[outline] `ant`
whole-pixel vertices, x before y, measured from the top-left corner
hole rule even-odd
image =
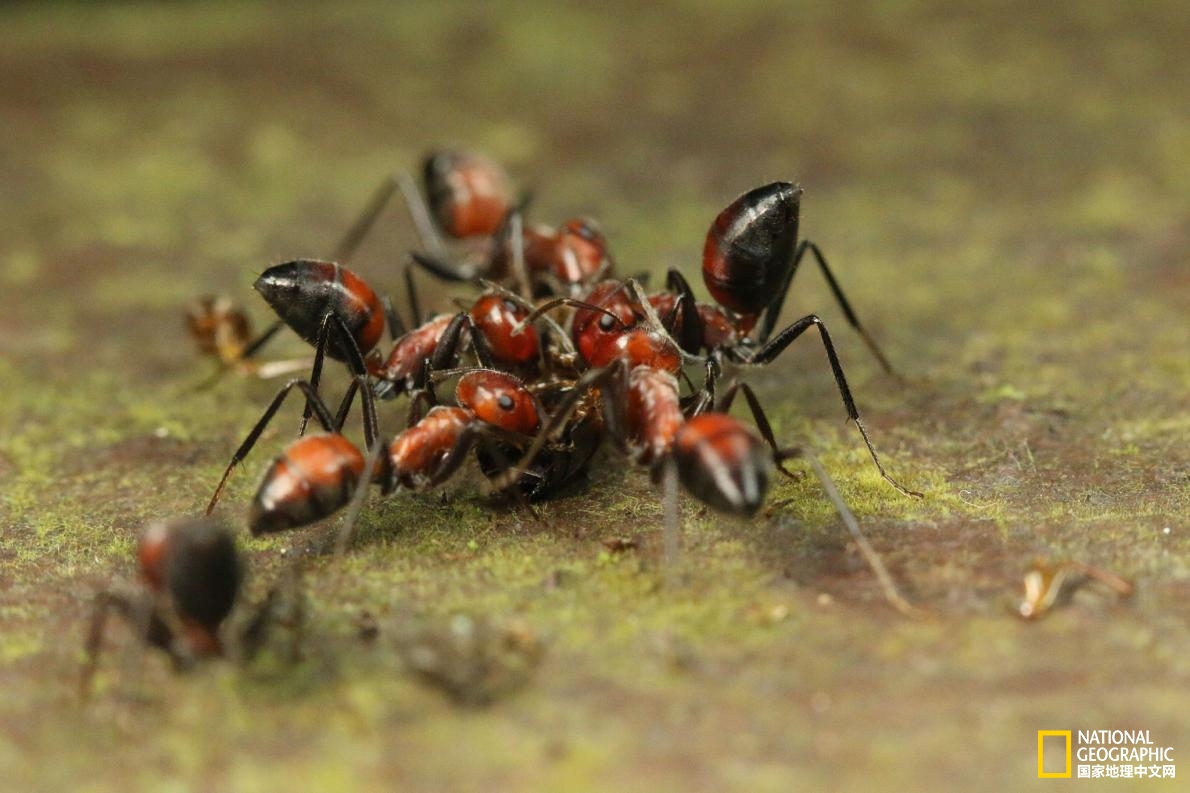
[[[606,429],[634,462],[649,466],[654,481],[662,481],[666,559],[672,562],[677,556],[677,484],[713,509],[731,515],[750,517],[758,511],[768,491],[773,468],[790,478],[797,478],[783,463],[798,456],[806,458],[878,579],[889,604],[904,614],[915,615],[917,610],[904,599],[816,456],[808,450],[779,447],[767,416],[753,390],[745,383],[733,383],[714,408],[714,384],[720,372],[716,358],[706,358],[706,379],[701,393],[686,401],[680,397],[681,349],[660,327],[650,305],[643,311],[652,322],[627,324],[613,310],[590,305],[577,311],[574,325],[602,330],[585,346],[590,369],[578,381],[519,462],[494,483],[498,487],[532,464],[537,454],[577,408],[587,390],[599,392]],[[756,433],[729,414],[734,398],[742,392],[756,424]],[[614,306],[615,292],[604,290]]]
[[[593,367],[605,365],[600,349],[611,340],[615,344],[625,343],[622,328],[639,323],[647,313],[656,326],[659,314],[666,315],[661,328],[675,337],[681,352],[693,356],[704,352],[718,364],[724,360],[745,365],[764,365],[772,362],[807,330],[817,328],[849,420],[855,423],[881,476],[903,495],[920,499],[923,494],[906,488],[885,472],[860,416],[826,324],[815,314],[807,315],[771,335],[797,269],[807,251],[814,256],[849,321],[887,371],[892,367],[858,320],[816,244],[807,240],[797,243],[801,188],[789,182],[776,182],[745,193],[723,210],[711,224],[704,247],[703,275],[705,284],[719,305],[698,303],[681,273],[671,269],[667,281],[670,291],[645,298],[636,287],[635,301],[628,293],[627,282],[604,281],[594,286],[583,301],[590,306],[607,309],[601,317],[587,310],[576,311],[572,326],[573,344]],[[537,310],[547,310],[562,301],[551,301]],[[759,322],[759,331],[755,341],[750,335]]]
[[[247,456],[289,393],[296,387],[302,392],[324,432],[301,437],[289,444],[269,465],[254,497],[249,516],[249,528],[253,536],[301,527],[328,517],[362,496],[368,482],[380,484],[383,496],[400,487],[422,491],[449,479],[473,448],[485,449],[500,471],[508,468],[504,452],[494,445],[499,442],[523,449],[541,425],[541,407],[532,392],[514,375],[490,369],[466,369],[433,373],[438,379],[461,374],[455,389],[456,407],[435,405],[422,417],[411,408],[409,426],[386,445],[378,442],[374,400],[365,377],[354,378],[336,414],[332,415],[309,381],[296,380],[284,385],[232,457],[208,505],[207,515],[214,510],[233,469]],[[365,441],[369,459],[340,433],[356,391],[363,391]],[[574,475],[578,469],[567,458],[539,468],[530,478]],[[347,547],[354,520],[354,508],[337,544],[340,549]]]
[[[142,594],[110,589],[97,593],[85,647],[87,660],[82,673],[81,690],[86,695],[97,667],[106,620],[110,612],[115,612],[139,630],[148,644],[165,652],[178,669],[187,669],[200,659],[224,655],[224,648],[219,629],[232,610],[240,591],[244,568],[230,533],[224,526],[208,518],[174,520],[151,524],[140,536],[137,553],[140,576],[147,590]]]
[[[401,391],[414,392],[425,386],[421,374],[427,359],[431,369],[438,370],[450,367],[466,341],[470,342],[482,366],[489,368],[500,366],[515,370],[526,370],[538,361],[544,350],[537,330],[531,327],[513,335],[531,309],[516,295],[488,282],[483,282],[487,287],[477,299],[456,315],[440,315],[405,333],[402,325],[390,352],[383,362],[369,360],[369,372],[378,379],[374,386],[375,396],[386,399],[391,398]],[[417,303],[411,278],[409,284],[411,303]],[[556,335],[565,339],[559,327]]]
[[[237,604],[245,575],[245,565],[229,529],[218,520],[205,516],[197,518],[181,518],[151,523],[139,536],[136,556],[143,590],[107,589],[97,592],[85,643],[86,658],[80,679],[80,695],[87,698],[98,664],[108,617],[113,612],[130,624],[148,646],[164,651],[178,671],[190,670],[200,661],[227,656],[224,624]],[[283,591],[296,588],[298,569],[290,568],[283,584],[273,586],[234,636],[241,660],[252,660],[260,650],[273,623],[285,622],[293,632],[290,657],[298,659],[305,605],[299,593]]]
[[[408,174],[392,176],[381,186],[347,239],[361,240],[392,196],[399,190],[427,252],[413,252],[412,261],[443,280],[475,282],[481,278],[501,282],[513,276],[527,295],[565,293],[575,297],[585,285],[609,273],[613,266],[606,238],[594,221],[584,218],[572,218],[555,229],[541,224],[525,228],[521,216],[530,199],[527,195],[514,202],[509,176],[499,164],[480,154],[459,150],[443,150],[429,153],[423,161],[424,202]],[[461,261],[452,261],[442,237],[471,245],[473,252]],[[517,253],[517,246],[523,251],[523,261]]]

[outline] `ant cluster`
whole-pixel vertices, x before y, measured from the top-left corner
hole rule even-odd
[[[254,536],[301,527],[348,510],[336,545],[345,550],[367,491],[425,490],[447,481],[473,453],[493,488],[527,504],[551,497],[585,473],[605,439],[663,486],[667,559],[676,552],[677,494],[679,487],[710,508],[731,515],[753,516],[764,502],[774,470],[793,477],[786,462],[804,454],[857,539],[858,526],[811,453],[779,445],[755,391],[743,381],[719,387],[725,365],[769,365],[810,328],[817,331],[844,406],[883,478],[904,495],[920,497],[886,474],[862,421],[831,336],[820,317],[812,313],[778,329],[778,317],[800,264],[808,258],[817,264],[847,320],[888,373],[892,367],[860,322],[817,245],[799,238],[800,186],[778,181],[746,192],[713,219],[703,249],[702,276],[713,302],[699,300],[681,272],[671,268],[662,289],[648,290],[643,277],[619,279],[607,239],[593,221],[573,218],[555,227],[524,224],[528,199],[516,197],[505,171],[489,158],[454,150],[428,156],[423,168],[424,194],[407,174],[386,181],[335,251],[334,261],[299,259],[269,267],[254,285],[279,319],[254,338],[243,314],[225,300],[207,299],[191,309],[190,328],[201,349],[229,368],[264,376],[292,370],[293,362],[255,363],[255,355],[285,325],[315,348],[309,377],[284,384],[234,453],[206,509],[211,515],[234,468],[246,458],[289,394],[299,391],[306,401],[300,434],[269,463],[251,504],[248,526]],[[200,562],[180,567],[175,580],[154,571],[157,557],[141,548],[142,569],[151,589],[168,591],[187,640],[154,628],[149,640],[179,658],[218,650],[215,632],[234,599],[238,577],[230,557],[217,572]],[[364,279],[344,266],[395,194],[402,193],[424,249],[411,255],[405,273],[410,311],[407,322]],[[454,313],[424,317],[413,287],[415,267],[442,281],[471,284],[478,292]],[[344,364],[352,377],[334,412],[319,387],[327,357]],[[382,436],[377,404],[402,397],[410,401],[404,429]],[[364,449],[345,438],[343,428],[357,395],[362,403]],[[180,553],[211,530],[209,518],[172,533]],[[207,586],[220,605],[196,614],[184,593]],[[893,602],[901,602],[869,545],[861,543]],[[753,427],[728,413],[741,393],[753,417]],[[455,379],[453,399],[440,403],[438,385]],[[305,434],[311,416],[322,431]]]
[[[661,481],[670,476],[696,499],[721,512],[750,516],[763,504],[771,474],[799,451],[780,447],[756,395],[746,383],[736,382],[715,398],[724,364],[765,365],[773,361],[808,329],[817,329],[849,419],[856,425],[881,475],[904,495],[917,496],[886,473],[864,427],[830,334],[820,317],[812,313],[776,331],[778,317],[798,266],[808,255],[818,264],[848,320],[888,372],[891,368],[854,313],[816,244],[797,238],[801,188],[782,181],[759,187],[736,199],[713,220],[704,247],[702,277],[715,303],[698,301],[682,273],[671,268],[663,290],[648,292],[639,277],[618,280],[606,237],[590,219],[572,219],[556,227],[524,225],[525,200],[515,201],[506,173],[486,157],[446,151],[429,156],[424,166],[425,200],[407,179],[395,178],[384,186],[339,247],[336,262],[300,259],[269,267],[254,285],[280,319],[261,338],[286,324],[316,350],[310,376],[283,386],[233,456],[206,510],[214,510],[232,470],[247,456],[289,393],[298,388],[307,402],[301,433],[269,466],[252,502],[249,526],[254,535],[309,525],[345,508],[365,484],[376,484],[385,495],[399,488],[422,490],[445,482],[474,451],[492,486],[529,502],[548,497],[582,473],[605,438]],[[407,267],[411,314],[409,324],[358,275],[343,265],[397,189],[403,191],[426,251],[411,254],[410,263],[445,281],[471,283],[480,291],[456,313],[422,317]],[[345,364],[353,379],[334,413],[318,390],[327,357]],[[410,397],[407,426],[389,439],[379,433],[377,400]],[[355,396],[362,397],[365,449],[358,448],[341,434]],[[732,401],[742,392],[754,418],[755,430],[728,414]],[[453,404],[438,404],[437,384],[456,377]],[[260,349],[261,341],[242,340],[237,365]],[[323,431],[305,436],[305,424],[312,415]],[[686,374],[694,365],[703,372],[699,387]],[[392,342],[381,350],[386,325]]]

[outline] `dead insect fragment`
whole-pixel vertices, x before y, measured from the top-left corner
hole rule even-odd
[[[1030,621],[1039,619],[1047,614],[1053,607],[1067,603],[1076,590],[1090,583],[1096,583],[1113,592],[1121,598],[1130,596],[1134,589],[1132,583],[1108,571],[1089,565],[1069,561],[1050,564],[1038,561],[1033,563],[1024,576],[1025,594],[1017,609],[1022,618]]]

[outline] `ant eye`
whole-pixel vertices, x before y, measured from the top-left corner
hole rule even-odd
[[[513,409],[515,405],[514,399],[509,394],[503,394],[498,397],[497,402],[498,406],[505,411],[509,411]]]
[[[611,331],[615,324],[615,319],[610,315],[606,314],[602,314],[599,321],[599,328],[604,331]]]

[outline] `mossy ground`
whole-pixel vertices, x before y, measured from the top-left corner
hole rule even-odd
[[[879,789],[1026,789],[1035,782],[1037,729],[1139,728],[1182,753],[1188,746],[1190,384],[1190,117],[1190,19],[1178,3],[992,4],[981,10],[933,2],[855,7],[756,3],[590,8],[553,4],[427,4],[306,6],[217,3],[5,6],[0,12],[0,285],[0,691],[0,785],[13,790],[215,789],[698,790]],[[816,309],[831,325],[871,432],[893,474],[929,495],[912,503],[882,484],[843,415],[820,349],[807,340],[766,370],[748,373],[772,411],[779,437],[815,447],[902,587],[931,618],[914,622],[892,612],[811,478],[778,486],[759,519],[727,522],[688,503],[676,584],[660,570],[659,499],[644,475],[602,457],[589,485],[544,508],[544,526],[484,498],[473,474],[436,493],[371,502],[350,559],[312,559],[304,578],[311,614],[300,665],[273,656],[245,670],[226,663],[175,676],[159,658],[127,653],[128,631],[116,629],[91,703],[75,696],[91,593],[130,574],[133,536],[148,519],[195,512],[276,385],[231,377],[205,393],[191,389],[207,373],[181,329],[184,302],[203,292],[229,292],[267,316],[248,288],[255,273],[283,257],[325,254],[381,177],[440,144],[472,145],[512,164],[543,220],[590,212],[606,225],[623,270],[696,269],[707,222],[734,195],[769,179],[797,177],[805,184],[803,231],[824,247],[861,315],[908,378],[903,384],[882,375],[844,323],[817,273],[800,274],[787,316]],[[527,686],[485,708],[462,708],[414,678],[399,662],[395,638],[415,614],[432,621],[458,611],[527,626],[546,644],[544,660]],[[1043,622],[1024,625],[1010,614],[1025,569],[1034,557],[1095,563],[1136,581],[1137,596],[1122,604],[1087,590]],[[389,291],[412,232],[394,211],[354,264]],[[222,512],[238,523],[261,463],[291,432],[292,406],[230,488]],[[282,568],[289,538],[248,542],[256,598]],[[602,540],[639,536],[638,550],[613,555]],[[358,638],[365,612],[377,620],[375,641]]]

